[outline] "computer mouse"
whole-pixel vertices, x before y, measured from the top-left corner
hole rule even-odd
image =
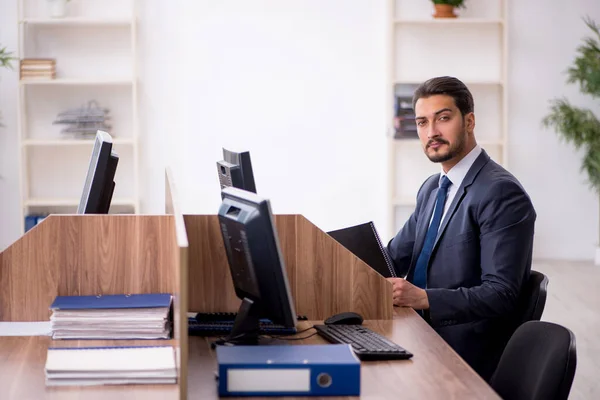
[[[352,312],[341,312],[343,313],[336,314],[326,319],[324,322],[327,325],[361,325],[363,322],[363,317],[359,314]]]

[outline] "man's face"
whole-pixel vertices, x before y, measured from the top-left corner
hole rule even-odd
[[[463,118],[452,97],[445,95],[434,95],[426,98],[420,98],[415,105],[415,110],[418,135],[420,139],[425,153],[432,162],[441,163],[451,160],[456,157],[464,155],[465,150],[469,136],[474,126],[474,118],[473,113],[469,113]]]

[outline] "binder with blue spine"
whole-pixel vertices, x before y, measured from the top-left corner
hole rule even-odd
[[[170,339],[172,329],[172,295],[167,293],[157,293],[155,294],[128,294],[73,296],[57,296],[51,307],[52,314],[50,318],[52,327],[52,339]]]
[[[57,296],[50,308],[52,310],[88,310],[95,309],[99,310],[104,309],[128,309],[147,308],[170,307],[172,295],[164,293],[158,293],[156,294],[126,294],[75,296]]]
[[[330,344],[328,345],[278,345],[256,346],[217,346],[216,351],[218,366],[218,388],[219,396],[360,396],[360,362],[348,344]]]

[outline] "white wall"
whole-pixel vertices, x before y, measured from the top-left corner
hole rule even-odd
[[[14,70],[0,69],[0,110],[4,127],[0,127],[0,249],[3,249],[19,237],[20,227],[20,219],[19,154],[17,124],[17,113],[18,65],[13,63]],[[17,51],[17,3],[13,0],[0,0],[0,46],[6,46],[10,50]]]
[[[156,213],[162,210],[165,163],[173,164],[186,212],[215,213],[220,199],[215,164],[222,146],[251,151],[259,193],[271,199],[275,213],[302,213],[325,230],[373,219],[382,233],[386,232],[385,115],[385,0],[279,1],[275,0],[181,1],[168,3],[149,0],[141,2],[139,29],[141,68],[140,97],[142,132],[146,139],[141,147],[143,212]],[[555,133],[541,129],[540,120],[547,111],[547,99],[565,94],[581,105],[594,105],[590,99],[578,95],[575,87],[565,85],[565,71],[582,36],[588,33],[579,17],[587,13],[600,21],[600,3],[593,0],[570,1],[568,8],[561,2],[511,0],[509,10],[509,161],[511,171],[521,180],[533,198],[538,214],[535,256],[541,258],[591,258],[598,235],[598,204],[579,171],[580,156],[557,140]],[[0,239],[2,250],[18,237],[18,172],[16,128],[16,72],[0,71],[0,105],[7,128],[0,128]],[[0,0],[0,43],[16,49],[16,0]]]
[[[295,1],[264,0],[260,1],[201,1],[190,7],[179,24],[185,28],[181,33],[182,46],[186,51],[180,65],[186,88],[180,100],[183,106],[183,141],[177,151],[181,161],[179,171],[188,197],[183,208],[191,212],[215,213],[221,200],[215,164],[222,156],[222,147],[240,150],[250,150],[258,193],[271,199],[274,213],[301,213],[326,231],[371,219],[385,233],[386,176],[385,143],[385,1]]]
[[[509,6],[509,68],[508,72],[509,92],[509,168],[521,181],[531,196],[538,214],[535,242],[535,258],[584,259],[593,258],[598,239],[598,197],[587,187],[585,175],[579,172],[582,157],[570,146],[560,142],[555,132],[542,128],[541,120],[549,111],[549,99],[566,96],[576,105],[593,108],[600,118],[600,101],[580,95],[575,85],[567,86],[564,72],[571,64],[582,38],[591,32],[584,24],[581,18],[587,14],[600,23],[600,2],[596,0],[574,0],[567,3],[538,0],[520,1],[512,0]]]

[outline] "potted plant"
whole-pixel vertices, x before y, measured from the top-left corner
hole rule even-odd
[[[584,153],[581,168],[586,173],[590,187],[600,196],[600,121],[591,110],[572,106],[566,98],[552,99],[550,112],[543,120],[543,124],[546,128],[553,127],[560,138],[568,143],[572,143],[576,149],[582,149]],[[584,38],[583,42],[577,49],[577,54],[572,65],[567,71],[567,83],[577,83],[581,92],[589,95],[596,99],[600,98],[600,26],[589,18],[583,18],[586,24],[593,33],[591,37]],[[600,246],[596,251],[595,263],[600,266]]]
[[[56,18],[64,17],[66,13],[66,4],[71,0],[47,0],[49,13],[51,17]]]
[[[435,12],[433,16],[435,18],[455,18],[458,16],[454,12],[454,8],[465,8],[464,0],[432,0],[435,8]]]
[[[16,59],[12,57],[12,53],[7,51],[6,47],[1,47],[0,45],[0,68],[3,68],[12,69],[11,61]],[[2,126],[3,126],[0,121],[0,128]],[[0,119],[1,121],[1,112],[0,114]]]

